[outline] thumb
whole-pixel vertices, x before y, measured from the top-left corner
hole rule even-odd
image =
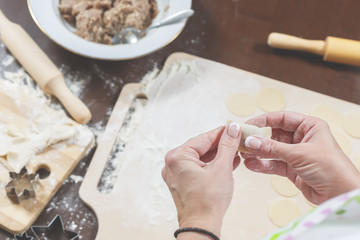
[[[273,158],[286,160],[288,155],[292,152],[291,149],[292,148],[291,144],[288,144],[284,143],[271,139],[262,138],[257,136],[248,136],[245,141],[245,145],[248,151],[259,156],[263,158]]]
[[[214,164],[228,165],[232,170],[233,168],[233,162],[236,155],[238,151],[238,148],[240,143],[241,135],[241,131],[240,126],[237,122],[233,122],[225,128],[219,141],[217,152],[215,159]]]

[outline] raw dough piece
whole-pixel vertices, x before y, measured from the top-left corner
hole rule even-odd
[[[271,178],[271,184],[273,188],[276,192],[282,196],[287,197],[291,197],[296,196],[299,192],[298,188],[291,182],[288,178],[276,175],[272,175]]]
[[[349,139],[346,135],[338,131],[332,133],[335,139],[338,143],[341,148],[346,155],[349,155],[351,153],[352,149],[351,141]]]
[[[260,90],[257,95],[257,103],[259,108],[266,112],[270,112],[283,110],[286,106],[286,102],[285,98],[283,94],[280,90],[272,88],[265,88],[261,90]]]
[[[257,108],[254,99],[251,95],[243,93],[233,93],[228,97],[226,101],[226,105],[229,111],[235,115],[242,117],[245,117],[253,115],[256,112]]]
[[[336,128],[340,127],[341,123],[341,116],[340,112],[336,109],[330,106],[324,105],[319,105],[312,109],[310,115],[322,119],[328,123],[330,127],[335,129]]]
[[[360,113],[352,113],[347,115],[343,118],[342,125],[343,127],[346,132],[353,137],[358,138],[360,138]]]
[[[279,199],[272,203],[272,204],[269,210],[269,217],[270,219],[276,226],[281,227],[285,226],[285,225],[301,216],[302,214],[301,210],[298,205],[298,204],[293,201],[294,200],[284,199]]]
[[[66,141],[70,144],[76,144],[80,146],[86,146],[92,138],[92,133],[86,128],[66,117],[63,111],[57,111],[51,108],[37,97],[29,93],[28,89],[4,80],[0,80],[0,100],[4,99],[8,102],[1,102],[0,109],[0,163],[4,165],[8,170],[18,172],[30,161],[35,158],[36,154],[41,152],[51,145],[62,141]]]
[[[260,128],[256,126],[247,124],[240,124],[241,130],[241,137],[239,149],[240,152],[248,152],[248,151],[245,145],[245,141],[248,136],[258,136],[267,138],[271,138],[272,134],[272,128],[270,127],[264,127]]]

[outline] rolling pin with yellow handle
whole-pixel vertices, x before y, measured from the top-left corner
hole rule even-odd
[[[82,101],[75,96],[66,85],[62,74],[59,70],[34,41],[25,31],[22,27],[8,20],[0,9],[0,33],[2,41],[8,49],[45,92],[55,95],[74,119],[81,123],[87,123],[91,118],[91,114],[89,110]]]
[[[346,39],[328,36],[325,41],[319,40],[308,40],[293,36],[285,34],[279,33],[273,33],[269,34],[268,41],[268,45],[274,48],[287,49],[292,50],[303,51],[321,55],[325,61],[360,66],[360,41]]]

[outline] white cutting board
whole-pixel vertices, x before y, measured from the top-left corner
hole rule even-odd
[[[337,109],[344,115],[349,112],[360,111],[360,106],[310,91],[215,62],[182,53],[175,53],[170,56],[161,72],[145,88],[140,84],[132,84],[125,86],[113,111],[103,137],[99,144],[80,190],[80,198],[95,211],[99,222],[99,229],[96,239],[125,239],[129,240],[148,239],[171,239],[173,233],[177,228],[176,210],[169,192],[161,177],[161,170],[164,164],[164,157],[167,151],[183,143],[189,138],[222,125],[229,119],[243,122],[249,118],[240,118],[233,115],[226,108],[225,101],[229,94],[236,92],[245,92],[255,96],[260,89],[269,87],[281,90],[286,98],[286,109],[308,114],[316,104],[326,104]],[[225,217],[221,239],[226,240],[248,239],[258,239],[278,228],[268,218],[269,205],[275,200],[281,198],[271,187],[270,176],[251,172],[242,165],[234,172],[235,188],[233,200]],[[114,188],[107,194],[102,194],[97,191],[97,186],[118,132],[131,102],[138,95],[146,96],[148,101],[139,124],[122,154],[121,167],[117,170]],[[306,203],[302,195],[298,195],[292,198],[300,207],[304,214],[312,208]],[[359,141],[348,136],[352,144],[351,158],[360,155]],[[259,108],[254,115],[263,114]]]

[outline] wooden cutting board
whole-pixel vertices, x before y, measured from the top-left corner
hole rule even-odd
[[[169,192],[161,177],[161,170],[164,164],[164,157],[167,151],[185,142],[188,138],[222,125],[229,119],[243,122],[252,116],[244,118],[233,116],[226,107],[225,102],[230,93],[241,92],[255,96],[257,92],[264,88],[276,88],[284,94],[286,101],[286,110],[309,114],[313,108],[319,104],[331,106],[339,111],[342,116],[350,112],[360,112],[360,106],[248,72],[194,56],[182,53],[174,53],[168,58],[162,71],[145,86],[140,84],[129,84],[125,86],[114,108],[103,137],[99,144],[80,189],[80,198],[96,212],[99,223],[99,228],[96,239],[125,239],[129,240],[148,239],[171,239],[174,231],[177,227],[176,211]],[[221,239],[229,240],[242,239],[258,239],[278,228],[268,218],[269,208],[272,202],[282,197],[273,190],[270,183],[270,176],[249,171],[242,165],[234,172],[235,188],[233,200],[225,217]],[[97,187],[130,104],[137,96],[146,96],[148,102],[142,112],[139,123],[130,137],[121,158],[117,159],[119,167],[114,171],[114,184],[110,192],[105,194],[99,192]],[[359,141],[349,136],[339,127],[336,131],[340,132],[351,142],[352,150],[350,155],[352,159],[360,155]],[[312,208],[300,193],[291,199],[296,202],[304,215]],[[258,109],[254,115],[262,114],[262,110]]]
[[[42,169],[48,170],[50,173],[48,177],[39,180],[40,183],[36,186],[36,198],[23,201],[19,204],[12,203],[6,194],[5,187],[10,180],[9,171],[0,163],[0,182],[2,187],[0,191],[0,227],[12,233],[18,234],[27,230],[34,222],[50,200],[61,186],[63,182],[76,166],[94,140],[91,136],[81,146],[75,145],[70,145],[63,143],[65,145],[54,147],[49,147],[41,153],[38,154],[35,159],[30,161],[26,166],[30,174]],[[33,109],[42,105],[34,101],[34,99],[20,94],[14,99],[0,89],[0,125],[10,121],[20,128],[25,127],[32,119]]]

